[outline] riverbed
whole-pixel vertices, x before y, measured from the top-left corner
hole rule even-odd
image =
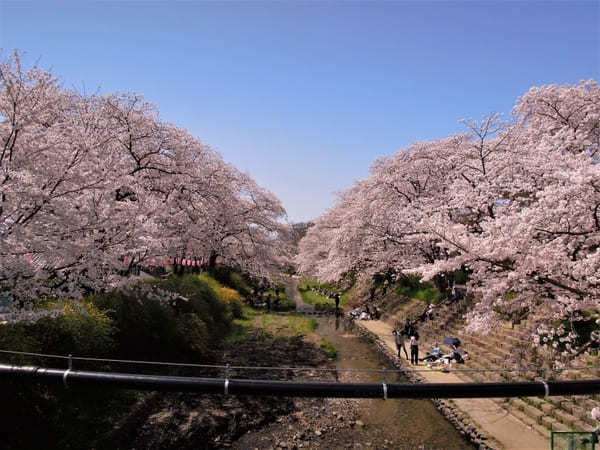
[[[359,418],[365,425],[361,439],[361,443],[369,442],[375,445],[390,441],[396,442],[403,448],[470,449],[474,448],[438,411],[428,400],[405,399],[357,399]],[[340,382],[382,382],[382,374],[378,372],[366,372],[346,371],[342,369],[386,369],[391,371],[385,375],[387,382],[407,382],[406,378],[397,373],[387,359],[376,351],[372,344],[359,334],[352,322],[339,317],[327,316],[318,319],[319,324],[316,333],[333,344],[338,351],[338,357],[333,363],[338,370],[338,378]]]

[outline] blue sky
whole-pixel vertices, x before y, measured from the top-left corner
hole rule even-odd
[[[281,198],[292,222],[316,217],[332,204],[335,192],[368,175],[368,166],[377,156],[389,154],[416,141],[446,136],[463,130],[458,120],[498,111],[508,114],[516,99],[534,85],[572,83],[600,75],[600,1],[421,2],[196,2],[120,1],[106,2],[0,1],[0,47],[5,53],[15,48],[28,53],[27,60],[51,69],[68,87],[85,88],[89,92],[136,91],[158,105],[163,119],[182,125]]]

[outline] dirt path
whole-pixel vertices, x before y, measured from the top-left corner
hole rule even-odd
[[[298,282],[297,278],[291,277],[287,277],[285,282],[286,292],[289,298],[296,302],[296,312],[314,312],[314,307],[311,305],[303,301],[300,293],[297,288]]]
[[[454,406],[471,418],[472,423],[500,444],[499,447],[508,450],[548,450],[550,446],[550,440],[544,438],[534,431],[530,430],[528,426],[502,408],[493,399],[453,399]],[[392,334],[392,326],[382,321],[358,321],[358,324],[378,336],[383,343],[395,352],[395,345]],[[433,383],[446,382],[444,383],[462,383],[463,381],[451,373],[445,373],[429,370],[423,365],[418,368],[426,371],[418,373],[428,382]]]

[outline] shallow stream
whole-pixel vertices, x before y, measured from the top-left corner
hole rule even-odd
[[[401,442],[402,448],[451,449],[470,449],[474,448],[438,411],[429,400],[403,399],[358,399],[360,407],[360,419],[365,425],[365,438],[380,443],[387,439],[394,442]],[[338,369],[394,369],[387,359],[376,351],[373,344],[359,334],[353,323],[333,315],[319,318],[316,333],[329,341],[336,347],[338,354],[335,365]],[[382,381],[382,374],[377,372],[365,372],[338,371],[338,379],[342,382],[371,382]],[[388,383],[408,381],[402,375],[387,373],[385,378]]]

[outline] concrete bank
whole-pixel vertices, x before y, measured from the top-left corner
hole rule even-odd
[[[514,450],[548,450],[551,441],[541,436],[515,417],[509,414],[493,399],[432,399],[432,403],[452,424],[474,444],[481,449]],[[425,364],[418,367],[424,371],[415,372],[406,367],[397,356],[392,334],[392,327],[384,322],[380,321],[356,321],[357,330],[374,344],[380,353],[384,355],[394,366],[403,371],[408,378],[416,383],[425,383],[429,382],[442,383],[462,383],[460,379],[453,374],[427,370]]]

